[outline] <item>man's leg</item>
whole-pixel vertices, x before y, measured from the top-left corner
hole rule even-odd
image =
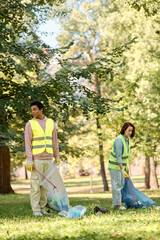
[[[48,191],[41,186],[40,187],[40,183],[44,180],[42,176],[36,171],[37,170],[44,175],[44,174],[46,167],[46,161],[44,165],[43,163],[45,162],[42,160],[34,160],[34,164],[35,170],[32,171],[31,176],[31,185],[30,196],[32,209],[34,213],[37,212],[41,213],[41,205],[42,205],[44,209],[45,204],[46,206],[47,200],[46,196]],[[47,165],[47,170],[48,168],[48,163]]]
[[[31,173],[30,194],[30,199],[31,205],[33,212],[39,212],[41,211],[39,203],[40,201],[40,191],[39,180],[39,176],[38,176],[36,171],[34,169]]]
[[[44,211],[45,209],[45,207],[47,203],[47,196],[48,190],[47,190],[42,186],[40,187],[41,191],[40,204],[41,211]]]
[[[42,186],[40,186],[40,193],[41,191],[40,200],[40,206],[42,213],[45,209],[45,207],[47,203],[47,199],[48,187],[47,189]],[[50,172],[51,170],[52,172],[52,160],[42,160],[41,163],[42,168],[41,172],[46,178],[47,176]],[[47,181],[45,185],[47,184],[51,184],[48,182]],[[44,180],[43,178],[42,181]]]

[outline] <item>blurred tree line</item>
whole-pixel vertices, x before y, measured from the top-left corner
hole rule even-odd
[[[104,186],[104,190],[109,190],[105,171],[107,160],[109,156],[113,141],[125,121],[131,121],[136,127],[136,136],[132,144],[132,160],[136,156],[143,155],[145,159],[146,170],[145,179],[146,188],[158,188],[156,169],[159,157],[159,134],[160,130],[159,123],[159,63],[160,50],[159,42],[160,32],[159,5],[152,0],[153,4],[148,4],[148,1],[141,1],[141,5],[138,1],[113,1],[109,2],[104,0],[88,1],[53,1],[49,0],[21,1],[11,0],[6,2],[1,0],[1,10],[0,25],[1,29],[0,56],[0,144],[0,193],[7,193],[12,192],[10,185],[10,162],[9,149],[14,163],[19,157],[13,155],[24,151],[24,142],[23,137],[25,123],[31,118],[30,111],[30,102],[36,99],[43,101],[45,108],[45,114],[55,120],[58,126],[58,135],[60,143],[61,159],[65,161],[68,157],[71,168],[82,165],[82,161],[88,162],[91,169],[94,165],[100,167]],[[37,26],[40,22],[52,17],[57,17],[61,23],[62,31],[58,36],[58,40],[61,46],[59,49],[53,49],[42,42],[36,33]],[[46,72],[53,58],[57,63],[59,67],[50,74]],[[23,161],[19,160],[18,164],[21,165]],[[23,155],[19,154],[21,160]],[[99,155],[99,164],[97,160]]]

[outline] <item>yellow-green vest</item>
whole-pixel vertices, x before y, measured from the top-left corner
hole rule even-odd
[[[114,144],[113,142],[113,147],[109,158],[108,167],[110,169],[121,170],[118,163],[117,162],[116,155],[114,151]],[[124,169],[127,164],[128,159],[130,151],[130,144],[129,147],[129,152],[127,151],[127,147],[126,143],[125,138],[124,136],[120,134],[115,140],[118,138],[121,138],[123,142],[124,150],[122,156],[123,163],[122,164],[124,167]]]
[[[48,153],[53,154],[52,134],[52,133],[54,129],[54,124],[52,119],[47,118],[46,120],[46,124],[45,133],[43,130],[38,121],[33,119],[29,121],[31,125],[32,133],[32,154],[34,155],[43,153],[45,151]]]

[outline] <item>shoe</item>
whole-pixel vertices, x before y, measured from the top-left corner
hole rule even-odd
[[[67,217],[68,213],[68,211],[65,211],[63,210],[59,212],[58,215]]]
[[[123,206],[121,206],[117,209],[120,210],[125,210],[127,209]]]
[[[48,215],[48,212],[45,210],[41,210],[41,213],[44,215]]]
[[[45,210],[41,210],[41,214],[44,215],[52,215],[52,213],[49,213]]]
[[[37,211],[38,212],[33,212],[33,216],[43,216],[43,214],[41,212]]]

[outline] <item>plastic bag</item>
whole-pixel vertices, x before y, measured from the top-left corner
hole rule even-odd
[[[48,192],[47,199],[47,203],[50,208],[54,210],[59,212],[60,211],[68,211],[69,207],[69,201],[66,193],[65,192],[61,193],[57,191],[53,190],[55,191],[52,191]]]
[[[76,206],[71,208],[68,213],[67,218],[74,219],[75,218],[79,218],[83,217],[86,211],[86,208],[80,205],[78,205]]]
[[[44,180],[39,184],[41,185],[46,189],[48,190],[47,199],[47,203],[48,207],[56,211],[61,211],[63,210],[68,211],[69,207],[69,201],[65,187],[63,181],[57,168],[56,163],[52,161],[51,166],[48,168],[53,170],[52,171],[48,171],[48,174],[46,174],[46,179],[42,179]]]
[[[127,209],[131,207],[135,208],[139,208],[150,207],[154,205],[158,205],[153,200],[137,189],[134,186],[131,180],[132,179],[128,179],[128,183],[127,184],[127,179],[125,179],[125,183],[123,188],[122,191],[122,202],[125,203],[125,206]]]

